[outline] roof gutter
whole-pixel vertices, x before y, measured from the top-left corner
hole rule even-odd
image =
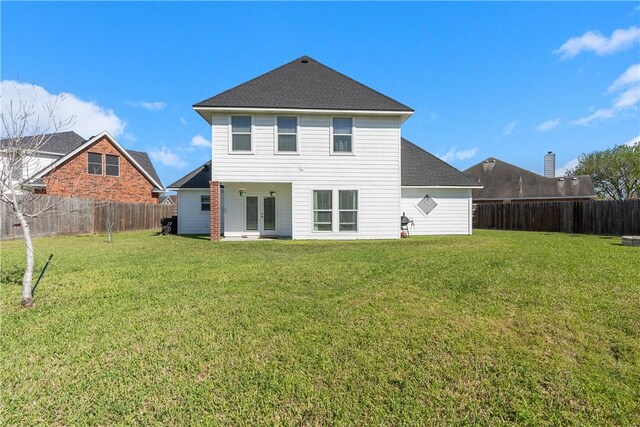
[[[266,113],[264,114],[277,113],[316,114],[331,115],[386,116],[399,116],[402,123],[414,114],[414,110],[402,110],[398,111],[386,110],[352,110],[330,109],[314,109],[292,108],[276,108],[254,107],[207,107],[194,105],[192,108],[211,124],[212,113]]]
[[[401,188],[432,188],[455,189],[480,189],[485,188],[481,185],[462,185],[458,186],[454,185],[412,185],[410,186],[406,185],[402,185]]]
[[[570,196],[553,196],[531,197],[520,197],[512,198],[514,197],[494,198],[474,198],[473,201],[511,201],[534,200],[549,200],[551,201],[557,199],[593,199],[597,196],[596,195]]]

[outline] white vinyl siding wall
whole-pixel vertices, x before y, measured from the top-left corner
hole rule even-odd
[[[253,115],[253,154],[229,154],[229,114],[215,114],[212,119],[213,157],[213,179],[221,181],[226,186],[231,182],[244,183],[246,187],[251,183],[292,183],[292,236],[298,239],[344,239],[399,238],[400,197],[400,117],[353,116],[353,139],[354,155],[342,156],[331,155],[332,140],[330,116],[314,115],[299,115],[298,156],[274,156],[274,144],[277,140],[274,125],[276,115],[259,114]],[[334,190],[358,190],[358,210],[359,217],[358,232],[340,233],[336,227],[334,232],[313,232],[312,192],[317,189]]]
[[[201,195],[210,195],[210,191],[206,189],[200,190],[181,190],[177,191],[178,209],[178,234],[208,234],[210,231],[210,211],[201,211]]]
[[[406,188],[402,189],[402,200],[401,207],[406,216],[414,220],[415,226],[409,226],[410,235],[468,234],[472,233],[471,189],[423,188]],[[437,204],[434,210],[425,217],[415,206],[427,193]]]

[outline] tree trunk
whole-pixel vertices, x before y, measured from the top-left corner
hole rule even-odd
[[[34,263],[34,252],[33,243],[31,237],[29,225],[25,217],[19,212],[15,212],[18,218],[22,227],[26,253],[26,267],[22,282],[22,296],[21,305],[26,308],[33,307],[32,286]]]

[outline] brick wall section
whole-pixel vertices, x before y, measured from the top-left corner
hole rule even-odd
[[[159,194],[151,194],[154,186],[111,142],[107,137],[103,137],[54,170],[43,179],[46,184],[46,194],[66,196],[72,195],[78,197],[133,203],[157,203]],[[88,173],[88,152],[120,156],[120,176],[105,176],[106,169],[103,161],[102,175],[92,175]]]
[[[212,241],[216,241],[220,240],[221,230],[221,223],[220,219],[221,211],[221,198],[220,181],[210,181],[210,238]]]

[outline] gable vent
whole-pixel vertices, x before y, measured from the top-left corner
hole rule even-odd
[[[427,194],[416,204],[416,208],[426,217],[429,213],[433,211],[437,205],[437,203]]]
[[[303,56],[301,59],[301,63],[308,63],[309,61],[309,60],[308,56]]]

